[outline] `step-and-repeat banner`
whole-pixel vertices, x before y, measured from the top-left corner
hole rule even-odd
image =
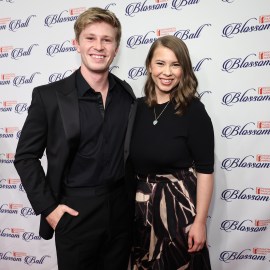
[[[97,6],[111,10],[119,17],[123,27],[123,35],[119,53],[111,67],[111,72],[128,82],[133,88],[137,96],[141,96],[146,74],[144,61],[149,48],[155,39],[164,35],[174,35],[185,41],[189,49],[195,73],[199,81],[199,92],[208,112],[212,119],[215,131],[215,187],[208,222],[208,242],[213,270],[238,270],[270,269],[270,239],[269,235],[270,221],[270,87],[270,0],[236,0],[107,0],[102,1],[68,0],[48,1],[26,0],[0,0],[0,270],[57,270],[57,264],[54,240],[46,241],[41,239],[38,234],[39,219],[33,211],[13,165],[15,149],[30,104],[33,87],[53,82],[66,77],[80,66],[80,58],[74,47],[73,25],[78,15],[90,6]],[[46,156],[41,160],[46,171]]]

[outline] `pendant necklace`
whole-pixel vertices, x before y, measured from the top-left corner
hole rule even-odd
[[[153,122],[153,125],[156,125],[158,122],[159,117],[160,117],[167,107],[170,101],[168,101],[166,105],[158,116],[156,116],[155,107],[154,108],[154,118],[155,118]]]

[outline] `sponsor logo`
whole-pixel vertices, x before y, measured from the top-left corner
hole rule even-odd
[[[157,3],[153,4],[149,4],[149,1],[147,0],[143,2],[142,1],[138,2],[131,3],[125,7],[125,15],[128,16],[132,17],[136,15],[135,14],[143,12],[153,11],[156,10],[165,9],[169,6],[168,5],[167,1],[163,1],[161,2],[166,2],[164,3],[160,3],[161,1],[155,1]]]
[[[0,77],[0,86],[5,85],[9,85],[11,80],[11,79],[15,77],[15,74],[13,73],[8,73],[6,74],[1,74]]]
[[[227,202],[231,202],[235,200],[246,200],[270,202],[270,188],[266,188],[258,187],[255,189],[251,187],[248,187],[242,190],[234,189],[227,189],[222,192],[221,196],[221,200],[223,200]]]
[[[4,46],[0,47],[0,60],[1,58],[5,58],[9,57],[9,53],[12,49],[13,51],[13,46]]]
[[[270,66],[270,52],[268,51],[266,52],[259,52],[258,55],[254,53],[252,53],[243,58],[230,58],[224,61],[223,65],[222,66],[222,71],[224,71],[230,73],[238,69],[248,68],[261,67],[266,66]],[[253,60],[256,55],[258,59]]]
[[[0,214],[18,214],[18,209],[23,207],[23,205],[21,204],[9,203],[11,204],[4,204],[0,205]]]
[[[26,77],[25,75],[20,76],[16,76],[13,80],[13,85],[17,87],[21,87],[19,86],[27,84],[32,84],[34,79],[37,76],[35,75],[39,75],[42,73],[38,72],[36,72],[32,74],[31,73],[30,77]]]
[[[0,163],[4,163],[8,164],[9,163],[13,163],[14,161],[14,153],[7,153],[3,154],[5,153],[0,153]]]
[[[223,160],[221,165],[221,169],[226,169],[224,170],[231,171],[232,169],[239,168],[246,168],[244,169],[251,168],[270,168],[270,155],[257,155],[256,158],[256,160],[253,159],[255,158],[253,155],[249,155],[245,157],[241,159],[242,158],[227,158]]]
[[[259,23],[261,24],[256,24],[254,23],[258,21],[257,18],[251,18],[246,21],[243,23],[233,23],[226,25],[223,29],[222,33],[222,37],[231,38],[238,34],[251,32],[269,30],[270,28],[270,24],[263,24],[267,21],[269,21],[269,19],[270,15],[266,16],[260,16],[259,19]]]
[[[27,254],[25,252],[9,251],[7,252],[0,252],[0,262],[1,260],[5,261],[22,262],[23,260],[23,256],[24,258]]]
[[[11,58],[15,60],[17,60],[22,57],[29,56],[30,56],[32,51],[34,47],[39,46],[38,44],[32,44],[31,46],[26,49],[22,48],[16,48],[12,50],[11,54]]]
[[[17,101],[2,101],[4,102],[0,102],[0,112],[10,112],[12,111],[12,107],[17,104]]]
[[[226,263],[230,263],[231,261],[242,260],[264,261],[268,258],[263,254],[265,254],[270,253],[270,249],[266,249],[254,248],[252,249],[245,249],[239,252],[240,251],[223,251],[220,255],[219,260]],[[262,253],[263,251],[262,251],[263,249],[265,253]],[[259,255],[262,254],[264,255]]]
[[[6,127],[4,128],[0,128],[0,139],[3,138],[3,139],[7,139],[14,138],[14,133],[18,131],[19,130],[18,127]]]
[[[2,230],[0,230],[0,237],[9,238],[20,238],[20,233],[24,232],[24,230],[19,228],[5,228]]]
[[[228,138],[226,139],[231,139],[237,136],[256,135],[270,135],[270,121],[258,121],[257,124],[253,122],[250,122],[243,125],[230,125],[225,127],[222,131],[221,137]]]
[[[86,10],[86,8],[85,7],[81,7],[79,8],[75,8],[63,11],[58,14],[52,14],[47,16],[44,21],[44,25],[48,27],[52,27],[52,25],[60,23],[64,23],[72,21],[74,21],[79,17],[77,16]]]
[[[20,179],[14,179],[8,178],[10,179],[0,179],[0,189],[4,189],[11,190],[17,189],[17,185],[21,183]]]
[[[49,83],[50,83],[61,80],[67,77],[73,73],[75,71],[73,70],[66,70],[65,72],[61,73],[54,73],[49,76]]]
[[[19,29],[24,28],[30,27],[29,26],[29,24],[32,19],[36,17],[36,15],[30,15],[25,21],[21,20],[22,19],[11,20],[9,24],[9,30],[15,32]]]
[[[256,90],[255,88],[251,88],[242,93],[240,92],[231,92],[227,93],[223,96],[221,104],[223,105],[230,106],[231,106],[237,103],[259,102],[264,101],[270,101],[270,87],[259,87],[257,91]],[[257,95],[252,95],[251,92],[257,92]]]
[[[0,18],[0,32],[2,30],[6,30],[7,29],[7,25],[11,20],[11,18]]]
[[[159,37],[167,35],[169,35],[176,32],[176,28],[174,27],[170,27],[172,28],[168,28],[158,29],[156,31],[156,35]]]
[[[238,231],[245,232],[259,232],[266,231],[267,229],[267,225],[270,224],[270,220],[254,220],[256,221],[248,220],[239,221],[237,220],[225,220],[221,223],[220,228],[220,230],[222,230],[226,232]]]
[[[57,54],[61,53],[72,52],[76,51],[75,42],[74,40],[70,41],[71,40],[67,40],[61,43],[56,44],[52,44],[48,46],[47,51],[47,55],[52,57],[56,55]],[[72,44],[71,45],[71,46],[68,45]]]

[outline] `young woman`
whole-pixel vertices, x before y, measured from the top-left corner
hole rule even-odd
[[[206,244],[206,221],[213,188],[214,146],[214,136],[211,120],[199,98],[196,90],[198,83],[193,70],[188,50],[184,42],[173,36],[165,36],[156,40],[152,45],[146,59],[146,66],[148,73],[146,83],[144,88],[145,96],[139,99],[131,145],[131,159],[136,175],[137,186],[136,197],[134,241],[132,257],[132,269],[173,270],[180,269],[207,270],[211,269],[208,250]]]

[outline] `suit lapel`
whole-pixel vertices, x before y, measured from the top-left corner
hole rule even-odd
[[[67,139],[73,151],[77,146],[79,139],[80,129],[79,110],[77,92],[75,86],[75,72],[72,75],[62,81],[63,83],[56,92],[61,116],[66,136]]]

